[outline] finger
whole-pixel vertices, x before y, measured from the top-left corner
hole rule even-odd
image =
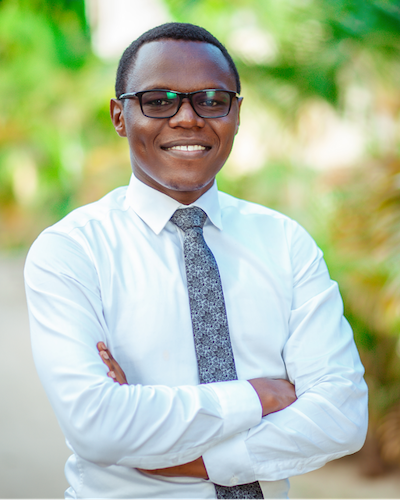
[[[104,342],[98,342],[96,345],[97,348],[102,359],[104,363],[108,366],[109,355],[108,354],[106,344],[105,346]]]
[[[105,346],[104,342],[98,342],[96,345],[98,350],[100,351],[101,350],[106,350],[106,344]]]
[[[109,351],[103,351],[101,352],[105,352],[106,356],[105,361],[107,361],[107,366],[111,367],[110,368],[110,372],[114,373],[116,375],[113,378],[121,384],[127,383],[126,379],[125,374],[120,366],[116,360],[110,355]],[[102,357],[104,357],[104,354],[102,354]]]
[[[120,367],[116,360],[109,355],[109,351],[101,351],[101,356],[104,362],[110,370],[111,371],[115,373],[119,378],[124,378],[124,373]]]
[[[107,365],[114,363],[117,364],[111,353],[103,342],[98,342],[97,346],[99,353],[104,361]]]
[[[114,372],[116,376],[115,381],[116,381],[121,385],[128,384],[125,374],[118,364],[117,365],[114,369]]]
[[[97,348],[100,354],[103,352],[107,354],[105,355],[101,355],[105,358],[104,359],[108,360],[108,359],[112,360],[114,359],[111,353],[103,342],[98,342],[97,344]]]
[[[113,381],[118,383],[121,385],[127,384],[124,374],[116,373],[114,372],[116,371],[111,371],[107,374],[111,379],[112,377]]]
[[[106,365],[110,371],[109,371],[108,375],[121,385],[128,383],[126,379],[124,371],[121,368],[118,363],[113,357],[110,352],[107,348],[104,342],[98,342],[97,346],[100,355],[103,361]],[[113,376],[109,374],[115,374]]]
[[[112,360],[110,358],[108,350],[100,350],[99,353],[102,360],[111,371],[113,368]]]

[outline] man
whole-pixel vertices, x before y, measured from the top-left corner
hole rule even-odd
[[[291,219],[271,210],[219,193],[214,178],[226,161],[239,126],[240,83],[236,68],[225,48],[208,32],[193,25],[171,23],[146,32],[124,52],[117,72],[116,98],[111,100],[111,118],[118,134],[128,139],[133,174],[129,187],[115,190],[96,203],[80,208],[41,234],[29,253],[25,272],[34,357],[42,381],[73,453],[65,468],[70,486],[66,498],[102,497],[107,498],[286,498],[289,477],[321,467],[328,461],[358,450],[364,441],[367,420],[366,393],[363,372],[336,284],[330,280],[321,253],[308,234]],[[203,219],[194,231],[214,270],[201,263],[197,280],[190,273],[192,247],[187,238],[190,231],[177,219],[190,213]],[[223,376],[199,385],[215,362],[221,363]],[[205,320],[213,336],[215,324],[221,337],[208,338],[202,329]],[[206,294],[222,283],[223,297]],[[211,298],[199,304],[197,292]],[[210,312],[218,301],[219,313],[214,317]],[[199,279],[203,271],[213,280]]]

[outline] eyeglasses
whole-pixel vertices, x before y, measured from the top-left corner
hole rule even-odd
[[[237,92],[218,89],[208,89],[185,93],[175,91],[160,89],[155,89],[151,90],[120,94],[119,99],[138,99],[143,115],[150,118],[170,118],[177,114],[182,104],[183,98],[188,98],[193,109],[197,115],[203,118],[220,118],[228,115],[230,111],[233,97],[238,97]]]

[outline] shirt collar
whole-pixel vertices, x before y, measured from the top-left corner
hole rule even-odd
[[[222,224],[217,185],[215,180],[210,189],[191,205],[184,205],[163,193],[154,189],[140,181],[132,174],[126,195],[126,204],[132,208],[135,212],[156,234],[160,233],[176,210],[180,208],[187,208],[193,206],[201,207],[207,215],[209,220],[213,224],[222,231]],[[210,223],[207,220],[206,224]]]

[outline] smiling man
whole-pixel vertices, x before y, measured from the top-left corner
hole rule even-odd
[[[120,98],[111,101],[111,114],[117,134],[128,137],[132,166],[135,177],[147,185],[187,205],[193,202],[210,189],[217,174],[229,156],[239,125],[239,110],[242,100],[237,96],[238,85],[228,62],[215,45],[193,41],[163,39],[144,44],[137,53],[131,72],[126,75],[124,83],[117,81],[117,93]],[[151,89],[173,89],[190,94],[185,98],[178,93],[156,91]],[[126,89],[141,89],[140,93],[126,93]],[[202,89],[220,89],[206,93]]]
[[[287,498],[288,477],[315,469],[328,461],[358,450],[364,441],[367,420],[366,395],[363,371],[335,282],[330,280],[322,255],[309,235],[296,223],[282,214],[219,192],[214,179],[230,153],[239,126],[240,82],[235,65],[224,47],[206,30],[189,24],[169,23],[144,34],[123,53],[117,73],[116,98],[111,100],[111,116],[117,134],[128,139],[133,174],[129,186],[115,190],[97,202],[77,210],[41,234],[28,254],[25,272],[34,358],[42,381],[73,454],[66,464],[67,498]]]

